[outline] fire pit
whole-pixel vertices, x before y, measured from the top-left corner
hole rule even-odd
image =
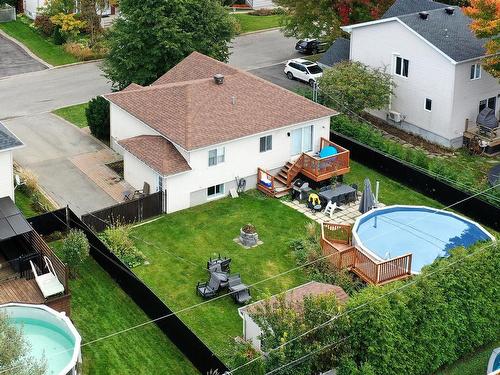
[[[250,224],[247,224],[240,229],[240,235],[238,239],[238,242],[243,246],[247,248],[255,247],[261,243],[259,240],[258,234],[254,225]]]

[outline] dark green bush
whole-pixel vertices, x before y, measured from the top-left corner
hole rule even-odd
[[[54,44],[59,45],[60,45],[64,44],[66,40],[59,27],[55,27],[53,33],[53,38]]]
[[[101,96],[98,96],[90,101],[88,107],[85,112],[87,120],[91,133],[96,137],[102,140],[109,140],[110,134],[110,125],[109,102]]]
[[[339,373],[343,375],[357,375],[361,372],[355,368],[363,364],[371,368],[376,375],[395,375],[404,374],[421,375],[433,373],[441,367],[449,364],[485,345],[497,340],[500,335],[500,326],[498,296],[500,285],[498,274],[500,267],[500,245],[496,244],[487,244],[481,243],[469,249],[459,248],[452,251],[450,257],[438,260],[423,269],[421,274],[411,279],[414,285],[386,294],[403,283],[392,283],[382,287],[369,287],[351,297],[346,308],[352,310],[362,305],[366,305],[350,315],[350,319],[345,331],[354,334],[349,341],[350,349]],[[358,365],[353,367],[352,360]]]

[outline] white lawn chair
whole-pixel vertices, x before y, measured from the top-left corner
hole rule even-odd
[[[59,280],[55,272],[54,268],[50,259],[44,256],[44,260],[46,267],[50,272],[43,274],[38,274],[34,265],[32,261],[30,260],[31,267],[35,278],[35,280],[45,299],[46,298],[59,294],[64,292],[64,287]]]
[[[341,206],[337,206],[337,204],[338,203],[329,201],[324,211],[325,216],[326,215],[329,215],[330,218],[332,218],[333,214],[336,209],[340,210],[344,210],[345,207]]]

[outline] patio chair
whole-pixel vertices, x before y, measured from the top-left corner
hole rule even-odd
[[[141,190],[135,190],[133,194],[133,196],[134,198],[146,196],[150,194],[150,185],[146,182],[144,182],[143,189]]]
[[[220,280],[213,274],[211,274],[208,282],[198,282],[196,288],[197,294],[198,294],[204,298],[211,298],[215,296],[219,290],[220,286]]]
[[[243,304],[251,299],[250,291],[249,287],[242,283],[241,278],[239,273],[234,275],[230,275],[228,280],[229,290],[231,293],[234,300],[238,303]]]
[[[47,298],[64,292],[64,287],[57,277],[56,273],[51,261],[48,257],[44,256],[45,265],[49,272],[44,274],[39,274],[35,266],[31,260],[29,261],[31,266],[32,271],[36,282],[45,299]]]
[[[319,190],[319,192],[323,192],[329,190],[333,189],[332,188],[332,186],[330,185],[326,185],[322,187]]]
[[[340,210],[344,210],[346,208],[342,206],[338,206],[336,202],[331,202],[330,200],[326,206],[324,213],[325,215],[329,215],[329,216],[331,219],[336,209]]]
[[[209,270],[213,268],[213,266],[218,266],[218,269],[215,270],[217,271],[229,273],[230,272],[230,268],[231,258],[222,258],[219,253],[219,257],[214,259],[210,258],[207,262],[207,269]]]

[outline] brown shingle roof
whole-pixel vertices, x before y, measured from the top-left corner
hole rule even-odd
[[[246,72],[236,69],[204,55],[194,52],[155,82],[152,86],[104,95],[108,100],[122,108],[186,150],[191,150],[208,146],[275,129],[334,115],[336,112]],[[211,77],[217,72],[225,75],[223,85],[217,85]]]
[[[345,291],[340,286],[312,281],[287,291],[284,294],[285,301],[289,304],[298,306],[296,307],[300,309],[305,296],[323,296],[333,294],[336,296],[338,304],[342,304],[346,303],[349,297]],[[277,302],[280,295],[276,295],[264,300],[258,301],[242,308],[240,310],[252,313],[260,311],[257,309],[265,303],[275,304]]]
[[[143,135],[117,141],[119,144],[150,167],[159,173],[164,176],[191,170],[189,165],[173,144],[161,136]]]

